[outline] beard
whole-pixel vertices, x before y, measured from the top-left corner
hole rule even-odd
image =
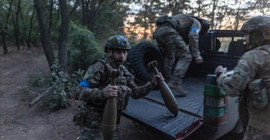
[[[122,60],[117,59],[113,58],[112,59],[112,63],[116,65],[118,67],[124,63],[124,61]]]
[[[125,62],[122,60],[115,60],[116,64],[121,65]]]

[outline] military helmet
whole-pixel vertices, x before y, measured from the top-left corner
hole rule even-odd
[[[162,24],[170,18],[168,15],[164,14],[164,15],[159,16],[156,21],[156,25],[158,26]]]
[[[129,50],[131,47],[128,41],[125,37],[118,35],[113,36],[109,37],[109,38],[106,43],[105,45],[105,49],[107,52],[107,49],[116,49]]]
[[[258,16],[251,18],[246,21],[242,26],[241,30],[248,33],[255,32],[261,32],[264,40],[269,40],[270,38],[270,16]]]

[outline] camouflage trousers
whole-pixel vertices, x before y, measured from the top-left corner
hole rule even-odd
[[[268,134],[262,131],[256,129],[250,126],[249,125],[246,129],[243,140],[270,140],[270,135],[268,132]]]
[[[165,75],[166,80],[171,82],[175,84],[181,84],[181,80],[184,76],[191,62],[192,58],[190,53],[188,47],[183,39],[176,30],[168,26],[162,26],[155,31],[154,36],[155,39],[158,43],[160,49],[165,57],[164,62],[164,66],[165,72],[167,72]]]
[[[74,115],[73,120],[74,124],[80,127],[80,136],[77,138],[80,140],[103,140],[103,136],[101,128],[102,124],[102,111],[96,111],[96,109],[92,107],[89,107],[84,104],[83,104],[81,105],[80,105],[78,110],[76,114]],[[121,138],[119,138],[120,136],[119,125],[117,125],[116,131],[114,135],[113,140],[118,140]]]
[[[242,97],[240,99],[238,106],[239,115],[239,119],[241,123],[243,130],[244,134],[245,132],[245,131],[248,125],[248,120],[249,118],[247,104],[247,95],[242,95]]]

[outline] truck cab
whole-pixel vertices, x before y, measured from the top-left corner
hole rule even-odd
[[[232,131],[239,133],[242,131],[241,123],[239,123],[238,106],[238,98],[227,97],[216,84],[215,75],[213,74],[216,67],[220,65],[224,66],[231,70],[236,66],[238,60],[244,52],[243,48],[244,44],[243,39],[244,33],[239,31],[227,30],[210,30],[207,35],[201,37],[199,45],[202,57],[205,61],[201,64],[196,64],[192,62],[186,75],[183,82],[183,87],[188,93],[186,97],[175,97],[178,107],[178,115],[174,116],[166,107],[158,88],[152,91],[146,96],[137,100],[130,98],[129,103],[126,110],[123,112],[125,116],[150,128],[165,136],[169,139],[185,139],[193,136],[195,131],[199,131],[204,133],[204,139],[217,139]],[[163,56],[156,44],[149,42],[142,42],[132,48],[129,52],[127,63],[127,66],[134,75],[138,84],[142,84],[147,81],[151,80],[153,74],[150,68],[146,65],[153,60],[157,60],[159,63],[158,69],[162,72],[164,71],[163,66]],[[221,93],[210,93],[213,91]]]
[[[207,35],[201,37],[199,43],[200,51],[202,56],[204,60],[205,61],[201,64],[196,65],[195,63],[192,63],[188,71],[188,73],[192,75],[196,74],[200,74],[204,75],[213,73],[216,67],[216,66],[221,65],[225,67],[229,70],[231,70],[236,66],[239,59],[244,52],[244,33],[240,31],[230,30],[210,30]]]

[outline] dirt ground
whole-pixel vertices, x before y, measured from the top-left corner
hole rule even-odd
[[[79,133],[78,127],[73,124],[72,120],[75,110],[80,103],[80,101],[70,100],[71,105],[68,108],[60,110],[56,112],[42,111],[39,110],[36,105],[29,107],[28,104],[40,93],[36,91],[29,91],[28,82],[30,76],[37,75],[41,72],[45,73],[49,73],[49,68],[42,48],[32,48],[29,50],[22,50],[18,51],[15,47],[9,47],[9,54],[3,56],[2,47],[1,45],[0,58],[0,139],[3,140],[75,140]],[[122,137],[123,140],[160,140],[165,138],[158,134],[149,130],[137,123],[132,121],[125,117],[122,117],[121,123]]]

